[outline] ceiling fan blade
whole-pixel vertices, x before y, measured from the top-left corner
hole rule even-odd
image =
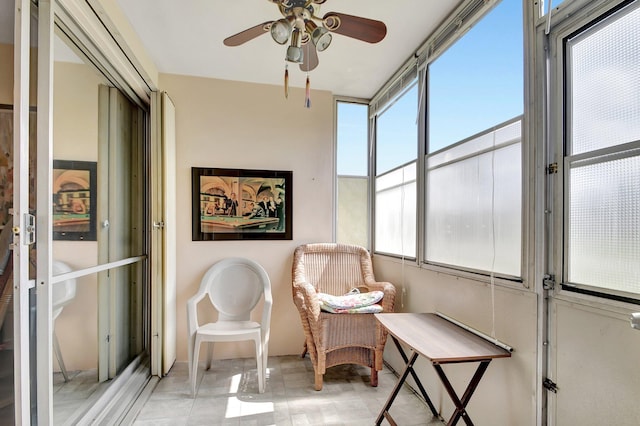
[[[272,21],[268,21],[247,29],[238,33],[227,38],[223,41],[224,45],[231,47],[238,46],[268,32],[270,29]]]
[[[307,72],[311,71],[317,67],[319,63],[319,61],[315,45],[310,41],[303,45],[303,52],[304,58],[303,63],[300,64],[300,68],[303,72]]]
[[[371,43],[377,43],[385,38],[387,31],[386,25],[380,21],[365,18],[336,12],[329,12],[323,18],[323,22],[326,28],[330,31],[346,36]]]

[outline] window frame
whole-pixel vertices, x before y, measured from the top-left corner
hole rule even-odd
[[[568,47],[570,40],[575,37],[588,34],[611,16],[627,7],[640,9],[640,0],[622,0],[613,6],[600,2],[586,9],[579,22],[567,23],[554,38],[555,42],[554,46],[557,52],[555,64],[557,76],[561,76],[561,96],[554,105],[561,117],[561,125],[557,132],[561,145],[557,150],[558,164],[562,179],[555,196],[557,205],[561,207],[563,213],[555,218],[556,229],[562,230],[554,238],[555,252],[558,253],[555,269],[560,274],[558,295],[578,298],[584,300],[595,300],[599,303],[618,305],[623,304],[640,305],[640,293],[636,294],[623,291],[585,284],[569,282],[569,256],[570,174],[574,166],[602,164],[614,158],[621,159],[635,157],[640,149],[640,140],[620,144],[574,154],[571,151],[571,137],[573,129],[571,125],[572,110],[571,99],[571,80],[570,75],[571,57]]]
[[[371,174],[370,185],[371,189],[370,202],[372,209],[370,221],[370,235],[371,251],[376,254],[404,260],[409,260],[417,264],[421,251],[421,232],[422,228],[420,203],[423,198],[422,192],[421,165],[423,147],[425,115],[424,101],[420,102],[424,92],[424,76],[425,70],[419,66],[419,61],[413,61],[400,75],[389,91],[385,93],[386,101],[381,101],[370,109],[371,143],[370,176]],[[377,234],[375,230],[377,217],[376,198],[378,193],[376,189],[376,182],[378,178],[387,175],[405,167],[414,162],[416,163],[416,205],[414,251],[416,256],[406,256],[402,253],[390,253],[377,250],[376,245]],[[417,115],[416,132],[416,158],[398,165],[378,175],[376,170],[377,162],[377,142],[378,118],[396,104],[399,99],[407,94],[417,85],[417,98],[418,103],[416,111]]]
[[[338,103],[344,103],[361,105],[367,108],[367,118],[370,116],[370,108],[368,100],[358,98],[342,96],[334,96],[333,102],[334,106],[334,169],[333,196],[335,208],[333,214],[333,240],[337,242],[338,236],[338,213],[339,199],[338,186],[340,177],[361,178],[366,179],[367,194],[367,225],[366,223],[367,242],[366,249],[371,252],[373,246],[372,235],[372,225],[373,217],[371,181],[372,157],[372,134],[371,119],[366,119],[367,131],[366,175],[361,176],[357,175],[341,175],[338,171],[338,114],[339,112]]]

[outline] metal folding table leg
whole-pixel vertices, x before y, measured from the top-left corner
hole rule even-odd
[[[409,361],[406,365],[404,369],[402,374],[398,380],[388,399],[376,420],[376,426],[379,426],[381,423],[383,418],[387,418],[387,420],[393,425],[397,424],[393,420],[388,412],[391,406],[411,369],[413,364],[418,356],[417,352],[412,351],[411,357]]]
[[[435,417],[441,418],[438,413],[426,392],[413,368],[413,366],[419,355],[416,351],[412,350],[409,358],[407,357],[398,340],[392,336],[392,338],[405,364],[403,371],[383,408],[376,420],[376,426],[379,426],[384,418],[393,426],[397,425],[389,413],[390,408],[397,395],[410,372],[417,385]]]
[[[417,375],[414,369],[411,366],[410,372],[416,384],[434,416],[439,418],[440,417],[434,405],[430,399],[427,393]],[[392,339],[406,365],[408,363],[408,359],[398,340],[392,336]]]
[[[473,423],[466,411],[466,406],[479,383],[491,360],[482,360],[466,389],[461,400],[456,394],[452,386],[440,365],[435,363],[433,365],[456,408],[447,425],[450,426],[456,425],[460,418],[462,417],[467,426],[473,426]]]

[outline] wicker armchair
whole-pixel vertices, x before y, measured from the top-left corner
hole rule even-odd
[[[308,351],[315,371],[315,390],[321,390],[323,385],[323,376],[329,367],[344,364],[357,364],[371,368],[371,386],[378,386],[378,371],[382,370],[383,360],[383,351],[388,333],[378,322],[372,314],[334,314],[321,311],[317,295],[318,292],[339,295],[345,294],[354,287],[365,287],[368,291],[379,290],[385,292],[381,302],[384,312],[393,312],[395,299],[395,287],[389,282],[375,282],[370,255],[365,249],[359,246],[327,243],[305,244],[296,248],[293,263],[293,299],[299,311],[305,335],[305,352]]]

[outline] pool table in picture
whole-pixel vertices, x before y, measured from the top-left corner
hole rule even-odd
[[[201,216],[201,232],[205,233],[220,232],[260,232],[272,230],[277,227],[279,219],[271,217],[253,218],[250,219],[245,217],[235,216]]]
[[[53,214],[53,230],[57,232],[88,232],[90,225],[90,213],[84,213],[80,214],[72,213]]]

